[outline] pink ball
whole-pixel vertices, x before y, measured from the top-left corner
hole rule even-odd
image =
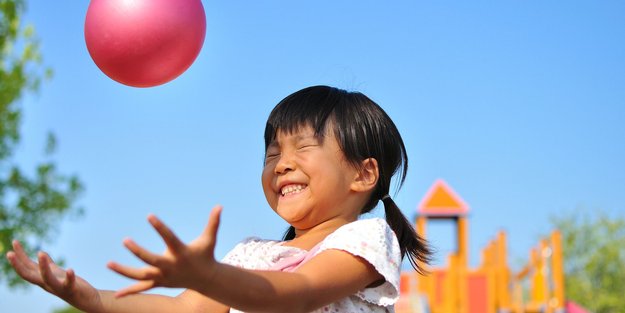
[[[110,78],[122,84],[137,87],[149,87],[163,84],[177,77],[190,67],[199,53],[203,44],[206,30],[206,21],[204,9],[200,0],[91,0],[86,16],[85,25],[85,39],[88,50],[96,65]]]

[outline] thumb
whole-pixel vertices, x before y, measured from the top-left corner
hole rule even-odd
[[[217,238],[217,234],[220,222],[220,217],[223,207],[220,205],[216,205],[212,210],[210,214],[208,223],[203,232],[201,236],[208,240],[208,248],[213,252],[215,247]]]

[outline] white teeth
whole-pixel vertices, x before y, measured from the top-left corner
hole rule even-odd
[[[299,193],[303,189],[307,186],[305,185],[289,185],[282,188],[281,191],[282,196]]]

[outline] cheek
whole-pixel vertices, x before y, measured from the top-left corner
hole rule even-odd
[[[272,188],[273,184],[273,176],[270,169],[265,168],[264,169],[261,175],[261,183],[266,197],[268,197],[272,194],[275,194]]]

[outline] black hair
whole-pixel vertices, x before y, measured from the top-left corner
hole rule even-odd
[[[278,103],[269,115],[264,133],[265,151],[275,138],[278,131],[292,133],[303,127],[309,126],[313,128],[316,136],[322,138],[328,126],[332,129],[346,160],[357,168],[362,167],[362,161],[368,158],[376,158],[379,168],[379,178],[369,200],[362,209],[361,214],[370,212],[381,199],[385,209],[386,221],[398,237],[402,258],[407,255],[410,263],[419,272],[424,273],[423,263],[430,261],[431,251],[424,239],[420,237],[392,199],[388,196],[392,177],[398,173],[398,189],[403,184],[407,172],[408,160],[405,146],[397,128],[390,118],[379,105],[360,92],[351,92],[328,86],[313,86],[298,91],[288,96]],[[295,238],[295,230],[291,225],[285,234],[284,241]]]

